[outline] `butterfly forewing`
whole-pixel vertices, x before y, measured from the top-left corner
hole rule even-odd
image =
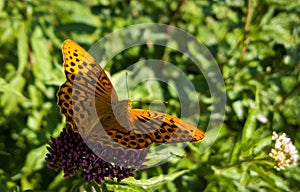
[[[88,120],[91,115],[86,108],[86,104],[92,105],[95,109],[100,108],[104,110],[98,110],[99,114],[98,115],[104,114],[111,108],[110,103],[119,101],[118,100],[116,93],[109,79],[104,71],[91,55],[87,53],[84,49],[74,42],[70,40],[66,40],[63,44],[62,49],[64,64],[64,68],[67,80],[60,88],[57,94],[58,98],[58,104],[61,109],[61,113],[65,115],[68,122],[72,124],[73,129],[77,132],[77,126]],[[76,117],[74,117],[74,113],[77,113]]]
[[[196,142],[202,140],[205,136],[204,132],[199,129],[191,124],[178,118],[164,113],[148,110],[134,109],[130,109],[131,113],[135,121],[134,123],[136,128],[137,126],[139,131],[145,134],[149,134],[154,142],[163,143],[171,143],[186,142],[191,141]]]

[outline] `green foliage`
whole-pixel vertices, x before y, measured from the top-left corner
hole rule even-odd
[[[300,5],[299,1],[270,0],[260,1],[183,1],[170,0],[164,1],[143,1],[131,0],[121,1],[95,0],[67,1],[5,0],[0,2],[0,128],[0,191],[16,191],[33,190],[66,191],[91,190],[92,185],[96,191],[258,191],[262,190],[273,191],[299,191],[300,167],[295,166],[282,171],[276,171],[270,159],[266,158],[271,148],[271,135],[273,131],[284,132],[292,139],[296,147],[300,150],[300,75]],[[56,137],[66,124],[56,104],[56,92],[65,79],[62,66],[61,44],[66,39],[71,39],[88,49],[98,40],[113,31],[130,25],[143,23],[161,23],[174,25],[192,34],[207,46],[215,58],[222,72],[226,86],[227,103],[225,120],[219,133],[211,131],[206,134],[218,134],[215,143],[204,153],[200,153],[199,147],[202,143],[189,144],[182,157],[177,156],[165,164],[149,169],[136,171],[136,177],[123,180],[120,184],[109,180],[100,186],[93,184],[84,184],[79,177],[63,178],[62,173],[55,172],[46,167],[45,159],[46,147],[50,137]],[[199,127],[205,128],[209,122],[212,99],[204,77],[194,65],[180,54],[160,46],[151,47],[142,46],[126,50],[112,60],[107,68],[115,79],[119,73],[140,59],[161,59],[175,64],[188,75],[198,93],[201,113]],[[167,112],[180,115],[180,106],[174,92],[164,85],[154,83],[150,85],[150,91],[141,86],[129,94],[136,99],[159,99],[169,101]],[[145,107],[143,103],[137,107]]]

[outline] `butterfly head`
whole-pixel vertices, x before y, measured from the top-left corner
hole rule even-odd
[[[129,100],[121,100],[123,101],[118,101],[114,103],[112,103],[112,111],[116,119],[120,125],[124,127],[128,127],[129,126],[128,123],[133,120],[132,119],[130,114],[131,106],[131,101]]]
[[[132,101],[130,100],[121,100],[123,101],[118,101],[114,103],[112,103],[112,107],[114,111],[117,110],[123,109],[121,110],[127,109],[126,111],[131,109],[132,108],[131,105]]]

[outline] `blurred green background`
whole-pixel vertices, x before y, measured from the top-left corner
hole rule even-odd
[[[73,1],[1,0],[0,5],[0,170],[0,191],[20,191],[29,190],[52,191],[81,191],[85,189],[77,181],[81,178],[76,176],[64,179],[62,172],[56,172],[46,167],[45,159],[46,149],[50,136],[57,137],[66,123],[56,104],[56,92],[65,79],[62,64],[61,44],[66,39],[71,39],[88,49],[98,40],[112,31],[135,24],[150,23],[160,23],[174,25],[192,34],[208,48],[215,58],[222,72],[226,86],[227,101],[225,121],[214,145],[204,154],[199,154],[199,143],[189,145],[182,157],[178,157],[158,167],[135,172],[135,179],[126,179],[119,184],[109,181],[104,184],[111,191],[267,191],[300,191],[300,166],[290,167],[283,171],[273,169],[272,159],[258,160],[267,156],[271,148],[271,136],[273,131],[284,132],[292,139],[296,147],[300,149],[300,76],[300,1],[272,0],[248,0],[206,1],[174,0],[159,1],[115,0],[83,0]],[[205,80],[197,68],[182,55],[158,46],[149,51],[145,45],[124,52],[112,60],[106,69],[110,72],[112,77],[140,58],[150,58],[163,59],[176,65],[186,73],[199,93],[201,110],[199,127],[204,129],[208,122],[212,103]],[[157,86],[154,91],[163,93],[161,99],[169,101],[167,111],[175,115],[180,114],[180,106],[170,92],[162,86]],[[144,90],[137,89],[134,93],[138,94]]]

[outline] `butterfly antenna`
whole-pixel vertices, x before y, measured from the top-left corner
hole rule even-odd
[[[128,72],[126,72],[126,86],[128,97],[128,101],[130,97],[129,94],[128,81]]]

